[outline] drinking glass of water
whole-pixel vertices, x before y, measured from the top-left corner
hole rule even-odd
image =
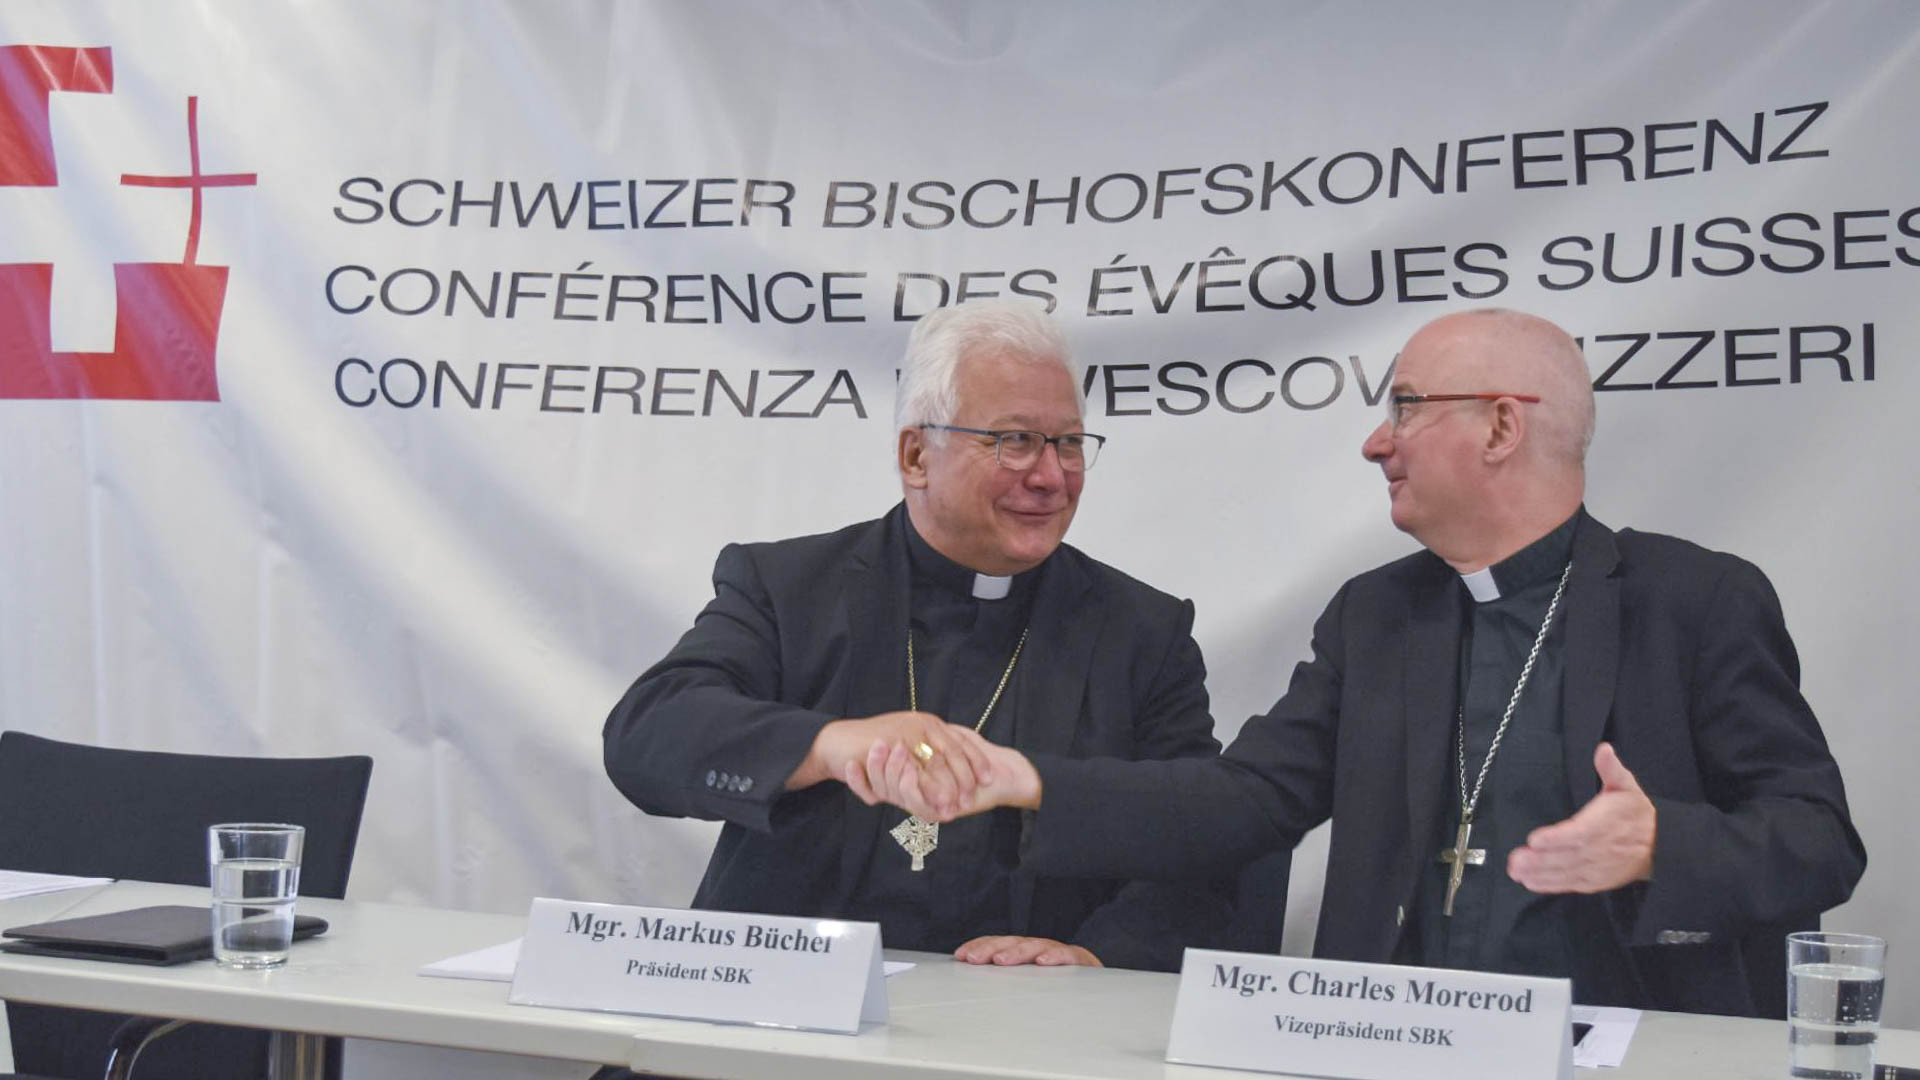
[[[258,969],[278,967],[286,962],[291,942],[304,833],[303,826],[286,824],[238,823],[209,826],[208,843],[212,899],[211,915],[214,959],[223,967]]]
[[[1882,938],[1857,934],[1800,931],[1787,936],[1790,1077],[1806,1080],[1871,1080],[1874,1070],[1875,1046],[1883,996],[1886,943]]]

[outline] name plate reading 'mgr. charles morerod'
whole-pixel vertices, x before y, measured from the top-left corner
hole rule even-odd
[[[852,1034],[865,1022],[885,1023],[887,1013],[878,924],[871,923],[575,902],[538,898],[533,901],[509,999],[516,1004],[563,1007]]]
[[[1492,1075],[1526,1080],[1571,1077],[1570,983],[1566,980],[1187,949],[1166,1059],[1175,1062],[1358,1080],[1420,1077],[1424,1080],[1481,1080]]]

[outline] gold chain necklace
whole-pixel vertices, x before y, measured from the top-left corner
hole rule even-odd
[[[910,871],[919,872],[925,869],[925,857],[937,848],[939,825],[915,814],[908,817],[890,830],[890,834],[911,858]],[[1000,699],[1018,662],[1030,629],[1025,627],[988,703],[972,729],[977,733],[981,731]],[[910,626],[907,633],[907,672],[909,687],[909,708],[918,712],[916,670],[912,632]]]

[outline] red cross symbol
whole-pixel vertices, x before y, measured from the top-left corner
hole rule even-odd
[[[197,125],[197,96],[188,96],[188,132],[190,148],[190,174],[183,176],[157,176],[122,174],[122,185],[164,188],[187,188],[191,190],[191,211],[183,265],[196,264],[203,205],[203,190],[212,187],[250,186],[257,183],[257,173],[207,174],[201,172]]]
[[[256,185],[256,174],[203,174],[198,144],[197,97],[188,97],[189,173],[179,176],[121,175],[122,185],[189,189],[192,199],[184,260],[179,263],[119,263],[114,265],[116,312],[113,352],[55,352],[51,342],[50,302],[53,267],[50,263],[0,264],[0,399],[108,399],[162,401],[220,401],[215,359],[229,268],[197,263],[205,188]],[[54,91],[112,93],[112,53],[106,48],[75,49],[35,46],[0,46],[0,186],[48,187],[57,184],[47,98]]]

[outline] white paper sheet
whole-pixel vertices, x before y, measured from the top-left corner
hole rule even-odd
[[[1622,1065],[1641,1016],[1640,1010],[1633,1009],[1574,1005],[1571,1011],[1572,1022],[1594,1025],[1573,1048],[1573,1059],[1575,1067],[1612,1068]]]
[[[418,974],[422,976],[504,982],[512,982],[520,950],[521,938],[430,963],[419,969]],[[912,962],[884,961],[884,974],[889,977],[913,968]]]
[[[511,982],[520,950],[521,938],[430,963],[422,967],[417,973],[424,976]]]
[[[79,877],[0,869],[0,900],[4,900],[78,888],[108,884],[114,879],[109,878]]]

